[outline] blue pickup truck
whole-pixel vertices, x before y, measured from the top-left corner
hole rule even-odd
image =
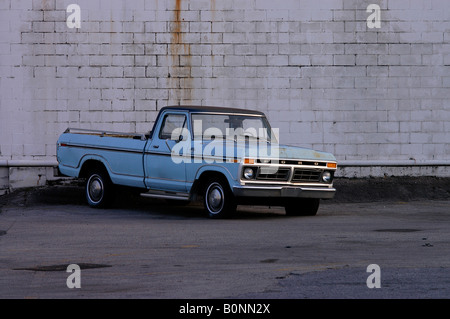
[[[263,112],[232,108],[187,106],[168,106],[161,109],[150,132],[146,134],[124,133],[68,128],[57,140],[58,169],[61,175],[86,179],[85,193],[87,202],[91,207],[105,207],[111,202],[118,185],[134,188],[144,196],[184,201],[202,200],[207,214],[212,218],[223,218],[233,215],[238,204],[285,206],[286,215],[316,215],[321,199],[334,198],[333,177],[338,166],[335,157],[329,153],[278,144],[277,129],[271,128]]]

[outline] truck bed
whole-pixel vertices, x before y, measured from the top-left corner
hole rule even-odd
[[[75,177],[79,177],[81,168],[86,161],[91,160],[101,161],[105,166],[113,183],[123,185],[135,187],[144,187],[144,174],[143,159],[145,146],[148,141],[147,137],[143,134],[114,132],[108,131],[77,129],[69,128],[61,136],[58,142],[58,159],[60,172],[65,175]]]

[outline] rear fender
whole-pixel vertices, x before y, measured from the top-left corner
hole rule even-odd
[[[96,162],[102,165],[106,170],[111,179],[113,175],[114,175],[111,170],[105,158],[99,155],[88,154],[88,155],[83,156],[80,160],[78,167],[78,176],[76,177],[82,177],[83,174],[87,168],[85,165],[92,165],[89,163],[87,163],[88,161],[93,163]]]

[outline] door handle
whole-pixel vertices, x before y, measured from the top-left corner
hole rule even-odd
[[[159,148],[159,145],[153,145],[153,148]]]

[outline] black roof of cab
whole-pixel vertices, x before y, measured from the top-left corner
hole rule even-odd
[[[173,110],[181,110],[191,112],[204,112],[225,113],[234,113],[254,115],[259,115],[264,116],[265,114],[263,112],[252,110],[243,109],[226,107],[206,106],[186,106],[180,105],[182,106],[166,106],[162,108],[161,107],[160,113],[161,112],[168,109]]]

